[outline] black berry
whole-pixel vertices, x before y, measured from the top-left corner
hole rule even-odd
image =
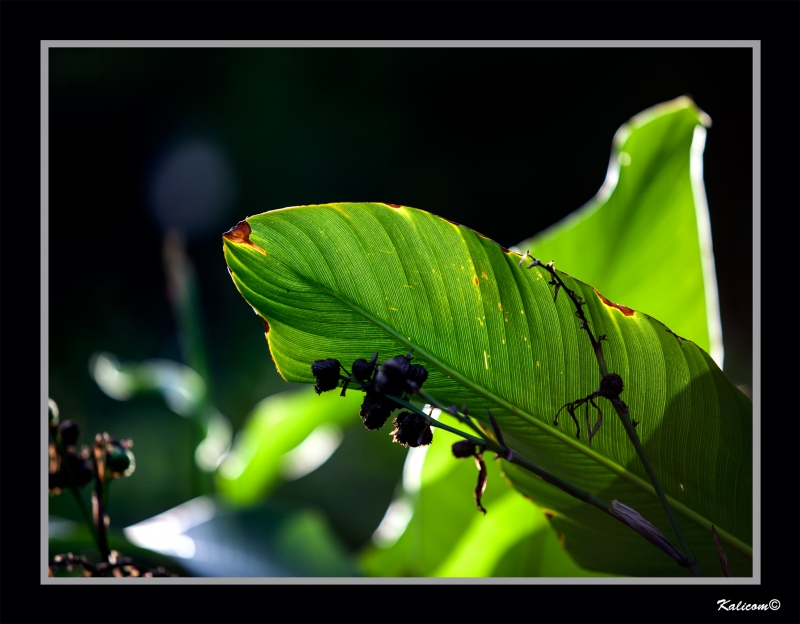
[[[377,351],[372,357],[372,358],[368,363],[365,359],[360,358],[353,362],[352,371],[355,378],[362,382],[369,380],[375,369],[377,355]]]
[[[468,440],[463,440],[453,444],[452,449],[453,455],[457,458],[465,458],[473,456],[476,454],[476,445],[472,442]]]
[[[397,407],[396,403],[377,392],[368,389],[361,407],[360,414],[366,428],[370,430],[374,430],[379,429],[383,426],[393,410]]]
[[[338,360],[333,358],[329,358],[324,360],[318,360],[312,363],[311,367],[311,371],[317,380],[315,387],[315,391],[319,394],[323,392],[335,389],[338,385],[340,376],[339,374],[340,364]]]
[[[383,363],[375,377],[375,389],[386,394],[398,396],[406,389],[406,379],[410,366],[410,357],[399,355],[394,358]]]
[[[406,390],[411,393],[417,393],[428,377],[428,370],[421,365],[414,364],[409,367],[406,377]]]
[[[599,395],[605,397],[605,398],[614,399],[618,398],[623,389],[623,382],[621,377],[615,373],[610,373],[601,379]]]
[[[433,435],[429,423],[421,416],[412,412],[406,411],[400,413],[394,420],[395,430],[391,433],[394,441],[409,447],[416,447],[431,444]]]

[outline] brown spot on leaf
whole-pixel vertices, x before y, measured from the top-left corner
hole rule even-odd
[[[544,514],[547,520],[551,520],[553,519],[554,515],[552,512],[545,510],[544,509]]]
[[[385,203],[385,205],[389,206],[389,207],[397,209],[402,208],[402,205],[390,203]]]
[[[270,327],[268,321],[263,317],[259,315],[259,317],[264,325],[265,333],[269,333],[270,329]]]
[[[243,243],[251,246],[262,254],[266,255],[265,250],[251,241],[250,239],[251,227],[246,220],[242,220],[234,227],[223,234],[223,237],[233,243]]]
[[[473,279],[473,281],[475,285],[479,285],[479,281],[477,276],[474,276]]]
[[[594,288],[593,289],[603,303],[608,306],[615,308],[619,310],[626,316],[633,316],[636,311],[631,308],[612,302],[605,297]]]

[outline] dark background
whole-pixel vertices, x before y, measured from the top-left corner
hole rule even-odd
[[[181,360],[180,344],[166,294],[162,250],[167,228],[184,231],[198,280],[215,403],[237,429],[257,400],[288,387],[277,375],[263,336],[263,327],[231,283],[222,254],[221,233],[247,216],[286,206],[339,201],[379,201],[411,205],[472,227],[508,247],[551,225],[589,200],[604,181],[614,132],[633,115],[653,105],[688,93],[711,117],[704,162],[722,315],[726,374],[749,393],[752,380],[752,51],[746,48],[710,49],[341,49],[51,49],[49,56],[49,207],[50,397],[87,432],[104,430],[137,441],[137,473],[130,480],[130,504],[121,493],[114,502],[113,523],[123,527],[191,498],[189,466],[192,450],[188,424],[156,399],[119,403],[105,396],[90,378],[88,364],[92,353],[108,350],[127,362],[159,357]],[[53,500],[52,512],[75,517],[74,501]]]

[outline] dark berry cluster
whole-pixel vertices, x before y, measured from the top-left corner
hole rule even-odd
[[[89,449],[85,447],[79,449],[75,446],[80,432],[78,425],[69,419],[59,423],[53,420],[50,425],[52,437],[61,442],[64,452],[63,456],[59,451],[57,441],[49,444],[49,453],[48,488],[51,493],[56,494],[69,487],[72,482],[79,487],[83,487],[92,480],[93,474],[89,457]]]
[[[348,372],[336,358],[316,360],[311,366],[311,371],[317,381],[315,388],[317,394],[337,388],[339,381],[343,381],[342,396],[350,383],[359,384],[356,389],[366,392],[360,410],[360,416],[366,428],[372,430],[381,428],[395,410],[405,407],[393,420],[394,428],[390,434],[395,442],[407,447],[417,447],[431,444],[433,439],[432,423],[439,425],[412,406],[408,405],[409,395],[419,393],[428,376],[428,371],[424,366],[411,363],[413,350],[406,355],[398,355],[377,365],[378,352],[374,353],[369,361],[359,358],[352,363],[352,372]],[[452,451],[456,458],[473,458],[478,470],[478,480],[474,493],[476,507],[485,514],[486,510],[481,502],[487,483],[487,471],[483,456],[486,446],[469,439],[453,444]],[[499,444],[503,451],[499,456],[511,461],[513,453],[506,445],[493,415],[489,410],[489,417]],[[466,406],[462,407],[461,414],[452,406],[445,410],[462,422],[467,424],[480,436],[487,440],[468,416]],[[455,433],[460,433],[449,427],[444,427]],[[346,373],[347,377],[340,374],[340,370]]]
[[[331,358],[315,361],[311,366],[311,371],[317,381],[315,389],[318,394],[338,387],[339,380],[343,381],[342,396],[351,382],[360,384],[356,389],[364,391],[365,395],[360,411],[360,416],[366,428],[372,430],[381,429],[393,412],[401,407],[388,396],[396,396],[408,401],[408,395],[417,393],[428,378],[428,371],[423,365],[411,364],[412,353],[397,356],[377,365],[378,352],[374,352],[369,362],[361,357],[352,363],[352,372],[348,372],[337,359]],[[398,415],[394,420],[395,429],[391,434],[395,442],[412,447],[430,444],[432,440],[432,433],[429,423],[420,415],[406,411]],[[346,377],[340,374],[340,370],[347,373]]]
[[[405,356],[399,355],[383,363],[374,378],[374,386],[377,391],[392,395],[399,396],[404,393],[416,394],[426,380],[429,372],[422,365],[410,364],[411,354]]]
[[[134,443],[130,440],[119,440],[106,433],[96,435],[95,443],[103,452],[103,457],[109,478],[119,478],[130,475],[133,471],[135,467],[135,462],[133,454],[129,449]]]
[[[51,443],[48,452],[49,462],[47,486],[52,494],[58,494],[72,483],[81,488],[92,480],[92,466],[89,460],[89,449],[85,447],[78,449],[76,445],[80,431],[75,423],[70,420],[65,420],[59,423],[57,418],[50,420],[50,434],[56,441]],[[58,445],[59,440],[64,451],[63,455],[59,452]]]
[[[84,445],[78,449],[77,443],[80,432],[78,425],[69,419],[59,422],[57,410],[51,403],[50,433],[53,441],[49,444],[48,487],[51,494],[59,494],[63,490],[73,486],[82,488],[94,479],[93,450]],[[131,440],[118,440],[105,433],[96,435],[95,444],[100,453],[101,460],[104,464],[108,478],[120,478],[131,474],[135,466],[133,453],[128,449],[133,445]]]

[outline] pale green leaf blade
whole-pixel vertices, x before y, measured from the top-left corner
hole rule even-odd
[[[592,285],[614,301],[648,313],[666,324],[678,334],[692,340],[721,364],[723,355],[720,317],[709,221],[702,174],[702,154],[710,118],[687,97],[681,97],[642,112],[623,125],[615,135],[607,177],[599,193],[584,206],[546,230],[519,244],[516,249],[527,251],[546,262],[555,259],[556,266]]]

